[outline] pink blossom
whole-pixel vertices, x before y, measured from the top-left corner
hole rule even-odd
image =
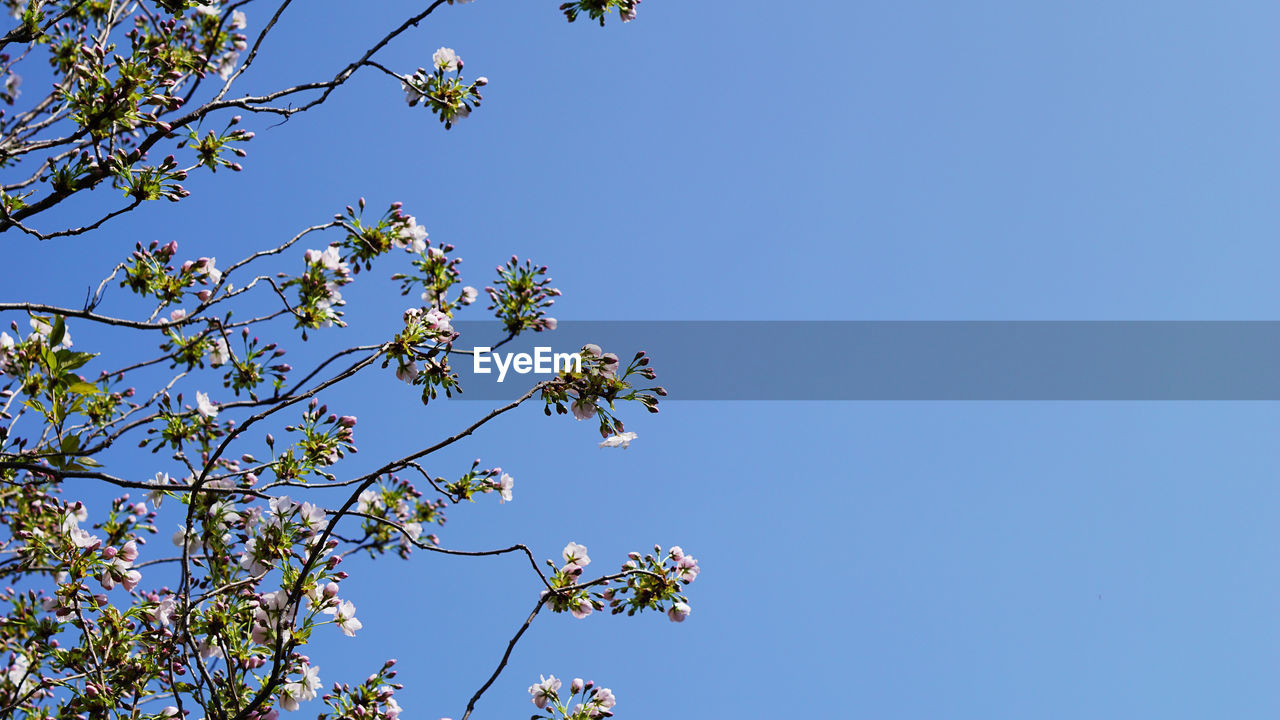
[[[73,545],[77,548],[91,550],[95,550],[100,547],[102,542],[100,538],[78,527],[78,517],[76,513],[70,513],[64,518],[63,525],[63,531],[67,533]]]
[[[594,417],[597,411],[594,399],[580,398],[572,403],[570,408],[574,417],[578,420],[585,420]]]
[[[589,711],[592,717],[599,717],[616,705],[616,699],[612,692],[609,688],[599,688],[596,692],[590,704],[594,707]]]
[[[121,582],[125,589],[131,591],[135,589],[137,585],[141,582],[142,576],[140,572],[136,570],[128,570],[124,575]]]
[[[689,556],[683,556],[677,563],[677,576],[686,583],[692,583],[696,578],[700,571],[697,560]]]
[[[152,621],[162,626],[168,626],[176,609],[176,604],[173,596],[165,596],[151,612],[151,617]]]
[[[397,379],[407,383],[411,383],[419,376],[419,370],[417,364],[413,362],[399,365],[396,374]]]
[[[406,220],[398,234],[393,237],[393,243],[409,252],[420,253],[426,250],[426,240],[429,234],[422,226],[418,225],[415,218],[411,216],[406,216]]]
[[[573,616],[578,619],[586,618],[594,609],[589,599],[584,596],[572,601],[569,606],[570,611]]]
[[[590,562],[586,547],[574,542],[569,542],[563,550],[562,555],[567,564],[564,569],[567,570],[574,567],[579,568],[585,568]]]
[[[557,692],[561,686],[561,681],[554,676],[545,677],[540,675],[540,682],[529,687],[529,691],[532,696],[531,702],[540,709],[545,709],[549,703],[558,700]]]
[[[667,615],[672,622],[683,622],[691,613],[691,608],[687,603],[677,602],[669,609]]]

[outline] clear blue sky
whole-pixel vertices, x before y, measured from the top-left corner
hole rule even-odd
[[[190,201],[141,212],[89,237],[59,242],[58,282],[5,272],[4,294],[74,301],[137,240],[180,240],[182,256],[216,254],[223,263],[323,220],[363,194],[375,207],[402,199],[433,236],[458,245],[466,281],[481,287],[512,252],[548,265],[564,294],[556,313],[566,319],[1278,319],[1280,252],[1280,9],[1273,3],[778,2],[646,0],[635,23],[605,28],[563,22],[554,0],[450,6],[387,50],[383,63],[407,73],[447,44],[490,81],[483,107],[448,133],[376,71],[364,72],[323,106],[269,131],[261,121],[242,175],[195,179]],[[527,717],[527,687],[542,673],[593,678],[616,692],[618,718],[1255,718],[1280,716],[1277,530],[1280,409],[1269,403],[667,403],[654,418],[631,414],[640,437],[627,452],[597,450],[593,429],[528,408],[446,454],[432,472],[457,475],[478,455],[516,476],[515,502],[460,507],[440,535],[447,546],[477,550],[522,541],[549,558],[574,539],[606,570],[653,543],[680,544],[702,561],[690,620],[540,617],[475,718]],[[353,566],[349,592],[365,625],[356,641],[326,632],[314,657],[326,682],[363,679],[387,656],[400,658],[408,717],[458,717],[537,597],[537,582],[519,560],[459,560],[424,556]],[[290,9],[245,90],[327,76],[422,3],[309,1]],[[487,408],[471,401],[424,409],[386,372],[329,399],[331,407],[362,417],[352,472],[450,433]],[[350,291],[352,327],[317,342],[355,344],[385,339],[403,307],[365,280]],[[47,250],[9,234],[5,247],[23,259]],[[827,360],[799,347],[785,357],[797,367]],[[250,32],[262,27],[264,7],[249,13]]]

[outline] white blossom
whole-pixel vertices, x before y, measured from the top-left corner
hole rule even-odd
[[[438,69],[447,72],[457,71],[461,61],[452,48],[440,47],[433,55],[433,65]]]
[[[629,447],[630,442],[637,438],[636,432],[623,432],[625,433],[616,434],[604,439],[598,446],[604,448],[621,447],[625,449]]]
[[[212,418],[217,416],[218,412],[217,404],[210,400],[208,394],[203,392],[196,392],[197,410],[200,415],[206,418]]]

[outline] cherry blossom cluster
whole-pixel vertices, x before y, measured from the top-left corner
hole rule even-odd
[[[398,673],[392,669],[397,661],[389,659],[378,671],[359,684],[354,686],[345,683],[341,684],[335,683],[331,691],[321,697],[331,711],[318,715],[318,720],[340,720],[350,718],[362,720],[395,720],[400,716],[402,709],[394,696],[395,692],[403,688],[401,684],[392,682]]]
[[[514,335],[526,330],[540,331],[553,330],[557,327],[557,320],[546,315],[546,310],[554,304],[554,298],[562,295],[558,289],[549,287],[551,280],[546,274],[549,269],[545,266],[536,266],[527,258],[522,265],[514,254],[505,265],[495,267],[498,277],[494,286],[484,288],[491,301],[489,307],[504,324],[505,330]]]
[[[343,257],[337,244],[333,244],[322,250],[308,249],[304,255],[306,269],[304,273],[288,280],[284,286],[296,286],[298,295],[293,312],[296,319],[296,327],[305,329],[310,329],[337,326],[344,327],[346,323],[341,320],[342,313],[338,308],[345,304],[339,288],[353,281],[351,268]]]
[[[480,469],[481,459],[476,459],[469,470],[456,481],[446,482],[441,478],[436,481],[453,502],[473,500],[475,495],[498,492],[500,504],[512,500],[514,483],[513,478],[499,467]]]
[[[242,120],[242,116],[237,115],[230,118],[225,127],[219,133],[211,129],[201,135],[193,129],[189,132],[187,138],[176,147],[181,148],[185,146],[195,151],[197,166],[203,166],[215,173],[220,166],[237,172],[243,169],[237,161],[229,159],[228,154],[238,158],[245,158],[248,152],[234,143],[248,142],[256,136],[253,132],[236,127]],[[167,160],[172,167],[176,167],[176,162],[171,156]],[[177,180],[185,179],[185,171],[178,171],[184,174],[180,177],[174,176]]]
[[[447,348],[459,335],[452,327],[449,315],[435,308],[415,308],[406,309],[402,316],[404,328],[388,343],[383,367],[396,364],[396,378],[411,385],[422,386],[421,399],[425,405],[442,391],[449,397],[456,391],[460,392],[458,376],[449,366]]]
[[[452,48],[442,47],[433,53],[431,70],[419,67],[414,73],[400,78],[406,101],[411,107],[421,104],[440,119],[446,129],[450,129],[456,120],[469,116],[473,108],[479,107],[482,99],[479,89],[488,84],[487,78],[480,77],[469,83],[462,78],[463,61]]]
[[[182,270],[178,271],[170,264],[178,249],[177,240],[163,245],[153,240],[147,248],[139,242],[125,266],[125,276],[120,283],[120,287],[127,287],[137,294],[154,297],[165,304],[181,301],[187,289],[196,283],[198,278],[197,269],[203,269],[204,262],[199,267],[194,263],[184,264]],[[210,274],[204,273],[204,278],[208,278]]]
[[[335,413],[329,413],[327,405],[320,405],[318,399],[312,398],[299,423],[284,427],[286,433],[297,433],[301,437],[277,454],[274,447],[275,437],[268,435],[268,446],[273,452],[272,460],[267,464],[277,480],[285,482],[303,482],[313,474],[332,480],[334,476],[322,469],[335,464],[349,452],[355,451],[354,430],[357,420],[354,416],[339,416]]]
[[[370,222],[365,221],[363,215],[366,208],[365,198],[360,198],[355,208],[347,206],[344,214],[335,215],[335,220],[340,221],[348,233],[342,244],[355,272],[371,269],[373,259],[398,248],[413,254],[421,254],[429,248],[428,233],[414,217],[403,212],[403,204],[395,201],[377,220]]]
[[[393,475],[359,493],[356,512],[363,516],[361,528],[362,534],[359,538],[356,547],[372,556],[394,548],[402,558],[408,558],[416,542],[425,542],[436,547],[440,540],[434,533],[423,535],[424,529],[431,525],[443,525],[446,521],[444,500],[440,498],[426,498],[411,482]],[[438,486],[442,479],[435,482]]]
[[[615,414],[615,402],[639,402],[651,413],[658,412],[659,397],[668,394],[663,387],[636,388],[632,383],[637,379],[656,380],[656,373],[650,366],[650,360],[644,351],[637,352],[626,368],[622,370],[617,354],[603,352],[599,345],[587,344],[579,353],[582,359],[581,370],[568,368],[540,391],[546,405],[544,412],[550,416],[553,406],[557,414],[571,414],[578,420],[598,419],[600,435],[605,438],[600,447],[627,447],[636,437],[635,433],[626,431],[624,423]]]
[[[691,612],[687,597],[682,594],[683,587],[693,582],[700,572],[697,560],[685,554],[682,548],[675,546],[665,553],[656,545],[653,554],[643,556],[633,551],[618,574],[585,583],[580,577],[591,561],[585,546],[570,541],[561,554],[565,563],[559,567],[548,559],[547,564],[553,571],[548,580],[551,590],[542,594],[554,612],[568,612],[579,620],[608,605],[612,614],[626,613],[632,615],[645,610],[664,611],[672,622],[683,622]]]
[[[247,327],[240,332],[242,349],[238,354],[233,351],[221,333],[214,332],[210,341],[207,356],[211,367],[217,367],[230,362],[229,368],[224,376],[223,386],[230,389],[238,396],[245,390],[253,401],[258,399],[257,390],[269,380],[272,392],[279,392],[293,367],[287,363],[277,362],[287,351],[274,343],[262,343],[257,336],[252,336]]]
[[[426,305],[447,313],[474,303],[479,292],[473,286],[464,286],[452,300],[448,297],[450,289],[459,282],[461,259],[450,255],[455,247],[450,244],[442,244],[437,247],[432,247],[424,240],[418,256],[411,261],[415,272],[394,274],[391,279],[400,281],[402,295],[420,291],[420,298]]]
[[[532,718],[540,718],[570,720],[591,720],[613,716],[612,708],[616,705],[616,699],[610,689],[596,686],[593,681],[584,681],[580,678],[574,678],[571,682],[567,696],[561,695],[562,681],[553,675],[540,677],[539,682],[529,687],[532,703],[543,713],[535,714]]]
[[[561,4],[560,9],[565,15],[569,22],[574,22],[580,14],[585,14],[588,18],[598,21],[602,28],[605,24],[606,18],[613,10],[617,10],[621,21],[625,23],[635,19],[637,14],[637,7],[642,0],[576,0]]]

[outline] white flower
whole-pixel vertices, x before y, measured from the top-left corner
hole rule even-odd
[[[323,528],[326,514],[323,508],[315,506],[308,502],[304,502],[301,507],[299,520],[306,526],[307,532],[313,534]]]
[[[29,318],[29,324],[32,329],[33,333],[43,339],[47,339],[52,331],[52,326],[45,321],[34,318]],[[69,348],[72,346],[71,336],[69,330],[64,326],[63,337],[60,343],[60,347]]]
[[[566,569],[570,567],[585,568],[590,562],[586,547],[571,541],[566,546],[563,551],[562,556],[567,563]]]
[[[217,404],[211,401],[206,393],[202,392],[196,392],[197,410],[200,415],[206,418],[212,418],[217,416],[218,412]]]
[[[626,432],[613,435],[603,440],[599,445],[600,448],[622,447],[624,449],[628,448],[631,441],[637,438],[636,432]]]
[[[681,602],[676,602],[668,611],[668,617],[673,622],[683,622],[691,613],[691,608],[688,604]]]
[[[166,472],[156,472],[154,482],[150,484],[158,488],[147,492],[146,498],[154,507],[158,509],[165,496],[165,492],[160,488],[169,485],[171,478]]]
[[[216,257],[200,258],[200,267],[199,271],[205,275],[212,284],[216,285],[222,280],[222,272],[216,266]]]
[[[380,509],[384,506],[384,502],[379,492],[372,489],[368,489],[361,492],[358,497],[357,512],[367,514],[374,510]]]
[[[512,500],[513,495],[512,490],[514,482],[512,477],[506,473],[502,473],[498,482],[498,488],[500,492],[500,504]]]
[[[570,408],[575,419],[580,420],[590,419],[595,416],[597,409],[594,399],[590,399],[583,397],[576,400],[571,404]]]
[[[176,604],[173,596],[165,596],[151,612],[151,617],[152,621],[162,626],[168,626],[176,609]]]
[[[85,517],[80,517],[78,513],[73,512],[67,514],[64,518],[62,529],[69,537],[74,547],[82,549],[95,549],[101,545],[101,539],[80,528],[77,523],[87,517],[87,512],[83,513]]]
[[[470,286],[466,286],[462,289],[459,301],[459,303],[463,305],[468,305],[472,303],[477,299],[478,293],[477,288]]]
[[[353,603],[349,601],[341,601],[335,606],[325,609],[324,612],[335,616],[335,621],[342,632],[349,637],[354,637],[356,631],[362,629],[362,624],[359,620],[355,618],[355,607]]]
[[[616,699],[612,692],[609,688],[599,688],[596,692],[591,704],[595,705],[602,710],[608,710],[616,705]]]
[[[420,372],[416,363],[410,362],[407,364],[402,364],[397,368],[396,375],[397,379],[412,384]]]
[[[15,652],[14,662],[6,674],[7,679],[17,688],[20,694],[25,694],[36,688],[37,680],[30,671],[30,662],[26,656]]]
[[[426,311],[423,316],[423,321],[429,329],[439,332],[452,332],[449,316],[435,308],[431,308]]]
[[[529,691],[532,696],[531,702],[540,709],[545,709],[549,703],[557,698],[557,692],[561,685],[561,681],[554,676],[546,677],[540,675],[540,682],[529,687]]]
[[[402,526],[405,533],[412,542],[417,542],[422,532],[422,527],[420,523],[416,522],[408,522]]]
[[[293,502],[286,494],[278,497],[274,497],[269,500],[269,506],[272,517],[272,524],[279,527],[285,519],[298,507],[298,503]]]
[[[411,107],[417,104],[424,96],[417,86],[411,83],[407,79],[402,82],[402,88],[405,93],[405,100]]]
[[[408,216],[405,224],[393,241],[396,246],[415,253],[420,253],[426,250],[426,241],[428,234],[424,227],[418,225],[414,217]]]
[[[589,599],[584,596],[572,601],[569,606],[571,614],[577,619],[582,619],[591,614],[594,609]]]
[[[231,21],[228,26],[228,30],[239,30],[247,27],[247,18],[244,12],[237,10],[232,13]]]
[[[448,72],[457,71],[461,61],[452,48],[440,47],[432,56],[434,68]]]
[[[218,367],[228,362],[230,355],[228,344],[224,338],[218,337],[213,342],[208,354],[211,367]]]

